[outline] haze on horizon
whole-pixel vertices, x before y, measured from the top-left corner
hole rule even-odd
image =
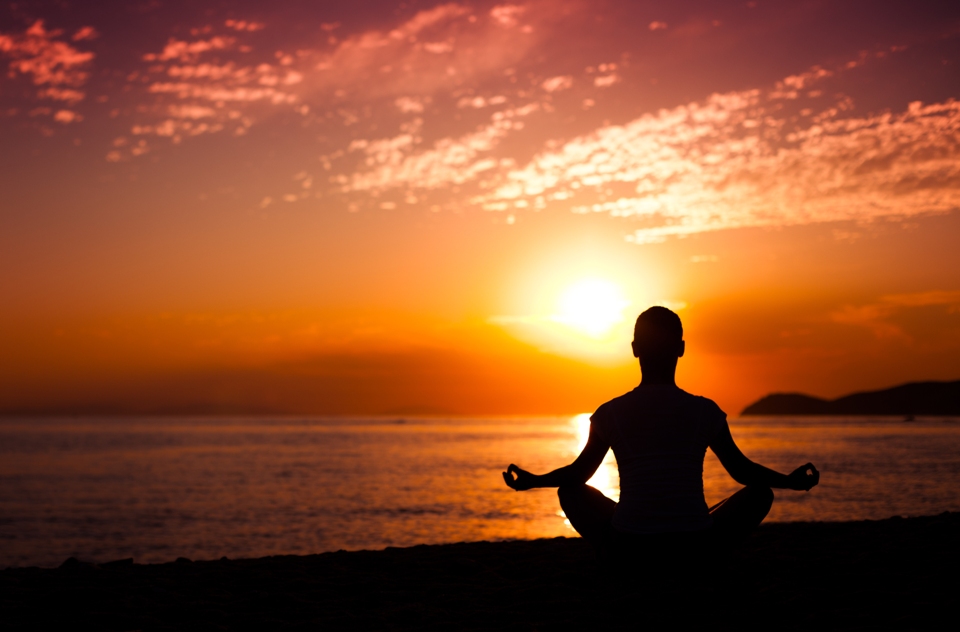
[[[586,411],[634,386],[640,374],[628,349],[633,317],[652,303],[674,307],[684,320],[688,350],[678,372],[681,387],[713,398],[731,415],[770,391],[801,391],[826,398],[916,380],[960,378],[960,6],[949,2],[495,2],[232,2],[110,1],[96,3],[37,1],[0,7],[0,191],[0,412],[572,413]]]

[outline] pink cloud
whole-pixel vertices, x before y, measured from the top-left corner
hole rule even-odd
[[[99,32],[91,26],[84,26],[77,30],[74,34],[71,39],[75,41],[91,40],[99,37]]]
[[[612,86],[620,81],[620,77],[615,73],[608,74],[610,75],[599,76],[594,79],[594,87],[604,88]]]
[[[340,179],[342,192],[365,192],[378,194],[392,190],[409,188],[436,189],[471,181],[483,173],[500,167],[502,162],[489,154],[510,131],[524,127],[521,119],[539,110],[539,104],[532,103],[523,107],[494,112],[489,124],[472,133],[456,138],[445,138],[435,142],[429,149],[418,151],[421,140],[418,135],[419,126],[415,126],[405,133],[392,138],[372,141],[361,140],[351,143],[350,151],[362,151],[367,157],[364,164],[370,169]]]
[[[500,106],[508,101],[504,94],[463,96],[465,87],[490,78],[503,81],[504,73],[527,55],[543,37],[552,14],[514,5],[499,5],[485,15],[457,3],[446,3],[419,12],[387,29],[367,30],[334,38],[332,32],[340,28],[337,24],[324,25],[331,43],[290,52],[277,51],[269,62],[256,63],[256,53],[243,43],[257,23],[234,21],[226,25],[231,34],[217,34],[213,27],[198,31],[196,40],[171,38],[162,50],[142,56],[148,62],[146,92],[161,99],[139,109],[138,133],[161,135],[176,140],[204,129],[204,133],[225,132],[242,133],[277,107],[301,112],[326,112],[326,116],[347,128],[370,116],[370,102],[386,98],[405,114],[417,114],[440,93],[457,97],[460,107],[481,108]],[[203,118],[207,126],[174,124],[180,117],[172,114],[171,105],[212,108],[217,114]],[[522,31],[521,16],[539,27],[532,33]],[[572,80],[568,76],[549,86],[556,90],[563,89]]]
[[[337,95],[342,99],[357,101],[380,98],[452,92],[488,77],[502,76],[503,71],[520,62],[546,37],[553,16],[550,11],[538,11],[515,5],[497,5],[486,15],[475,14],[467,7],[449,2],[419,13],[388,31],[365,31],[339,39],[333,51],[313,51],[314,67],[319,73],[304,73],[304,98],[326,99]],[[521,15],[537,28],[524,30],[520,22]]]
[[[557,92],[571,88],[573,84],[573,78],[568,75],[564,76],[558,76],[546,79],[541,83],[541,87],[547,92]]]
[[[229,19],[225,21],[225,26],[234,30],[244,32],[242,31],[252,32],[262,30],[266,26],[262,23],[251,21]]]
[[[208,38],[188,41],[171,38],[160,53],[149,53],[143,56],[144,61],[153,62],[148,71],[147,93],[161,99],[148,107],[140,107],[139,121],[129,129],[134,136],[154,136],[168,138],[175,143],[194,136],[227,132],[237,135],[244,135],[254,123],[257,115],[251,108],[303,106],[291,87],[302,82],[303,74],[292,67],[292,61],[286,56],[280,55],[277,63],[240,64],[235,61],[219,61],[221,56],[243,54],[245,49],[234,36],[213,35]],[[117,160],[146,153],[149,145],[139,145],[112,150],[107,160]],[[242,34],[260,30],[260,23],[228,20],[227,26]],[[204,34],[210,34],[213,29],[204,29]]]
[[[220,109],[228,102],[255,102],[264,101],[274,104],[289,104],[297,101],[297,96],[269,87],[258,87],[215,85],[208,85],[186,82],[157,82],[150,85],[149,89],[150,93],[169,94],[175,95],[180,99],[193,99],[214,102]]]
[[[63,109],[56,112],[53,117],[55,121],[66,124],[82,120],[82,116],[73,111]]]
[[[75,103],[85,99],[85,93],[80,89],[87,81],[89,74],[89,66],[94,58],[94,53],[80,51],[67,42],[59,39],[63,34],[62,30],[47,31],[42,20],[38,20],[21,34],[0,34],[0,55],[10,58],[8,76],[14,77],[21,75],[29,77],[33,84],[46,87],[39,89],[36,97]],[[74,40],[90,39],[96,35],[92,27],[84,27],[74,36]]]
[[[196,60],[201,54],[212,51],[232,48],[236,41],[233,37],[223,36],[216,36],[206,40],[199,40],[191,42],[178,40],[171,38],[161,53],[148,53],[143,56],[144,61],[161,61],[178,60],[184,62],[190,62]]]
[[[516,26],[520,17],[525,11],[525,7],[517,5],[505,4],[493,7],[490,11],[490,15],[496,23],[504,27],[512,27]]]
[[[398,97],[394,102],[395,106],[403,113],[422,113],[424,110],[424,100],[411,97]]]
[[[38,91],[37,96],[71,103],[75,103],[81,101],[85,98],[85,92],[71,88],[62,88],[52,86]]]
[[[834,73],[818,66],[815,66],[806,72],[795,75],[791,75],[776,83],[774,89],[768,93],[768,98],[773,99],[796,99],[800,95],[800,91],[825,78],[832,77]],[[819,93],[811,92],[810,96],[819,96]]]
[[[780,226],[945,212],[960,206],[960,103],[952,100],[928,105],[914,103],[904,112],[851,117],[852,103],[843,95],[820,109],[804,108],[798,117],[788,119],[779,102],[781,89],[805,87],[832,76],[833,72],[818,67],[784,79],[770,92],[757,89],[713,95],[704,100],[644,115],[622,125],[609,125],[541,152],[522,168],[494,168],[483,175],[489,191],[472,199],[474,204],[493,210],[518,205],[561,205],[580,213],[602,213],[643,218],[644,225],[629,238],[639,244],[707,231],[758,226]]]

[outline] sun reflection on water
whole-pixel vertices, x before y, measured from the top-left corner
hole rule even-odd
[[[599,490],[606,496],[615,501],[619,501],[620,493],[618,467],[612,451],[608,451],[596,473],[590,478],[587,484]],[[582,413],[572,417],[570,421],[574,431],[575,449],[570,451],[578,456],[587,442],[590,429],[590,413]],[[561,509],[556,514],[564,518],[564,524],[572,530],[570,523]]]
[[[588,483],[600,491],[605,495],[615,501],[619,501],[620,491],[617,464],[612,451],[609,450],[600,466]],[[590,413],[583,413],[574,416],[570,421],[574,427],[577,445],[575,454],[579,454],[587,443],[590,429]]]

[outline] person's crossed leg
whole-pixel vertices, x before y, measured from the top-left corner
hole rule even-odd
[[[561,508],[573,528],[594,547],[601,559],[617,552],[611,550],[620,542],[631,539],[642,540],[644,536],[617,532],[611,524],[617,503],[592,486],[581,484],[559,487],[558,494]],[[740,543],[760,524],[770,511],[774,497],[771,488],[748,485],[709,509],[713,525],[704,533],[716,553],[721,553]]]

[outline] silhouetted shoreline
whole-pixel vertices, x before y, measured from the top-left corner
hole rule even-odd
[[[587,544],[577,537],[546,540],[466,543],[368,551],[197,562],[182,559],[167,564],[141,565],[128,560],[94,565],[70,560],[57,569],[13,568],[0,571],[0,604],[5,629],[34,629],[71,626],[96,629],[289,628],[416,630],[429,629],[588,629],[601,620],[616,625],[625,605],[649,620],[651,608],[665,604],[655,577],[643,578],[631,590],[612,596]],[[960,560],[960,512],[935,516],[838,523],[784,523],[763,525],[731,561],[722,585],[705,595],[701,615],[730,628],[761,625],[777,629],[925,628],[952,611],[960,581],[953,572]]]
[[[832,400],[828,400],[799,393],[772,393],[746,407],[741,414],[745,416],[756,415],[834,415],[838,416],[853,415],[900,416],[931,415],[960,416],[960,380],[949,382],[915,382],[875,391],[854,393]]]

